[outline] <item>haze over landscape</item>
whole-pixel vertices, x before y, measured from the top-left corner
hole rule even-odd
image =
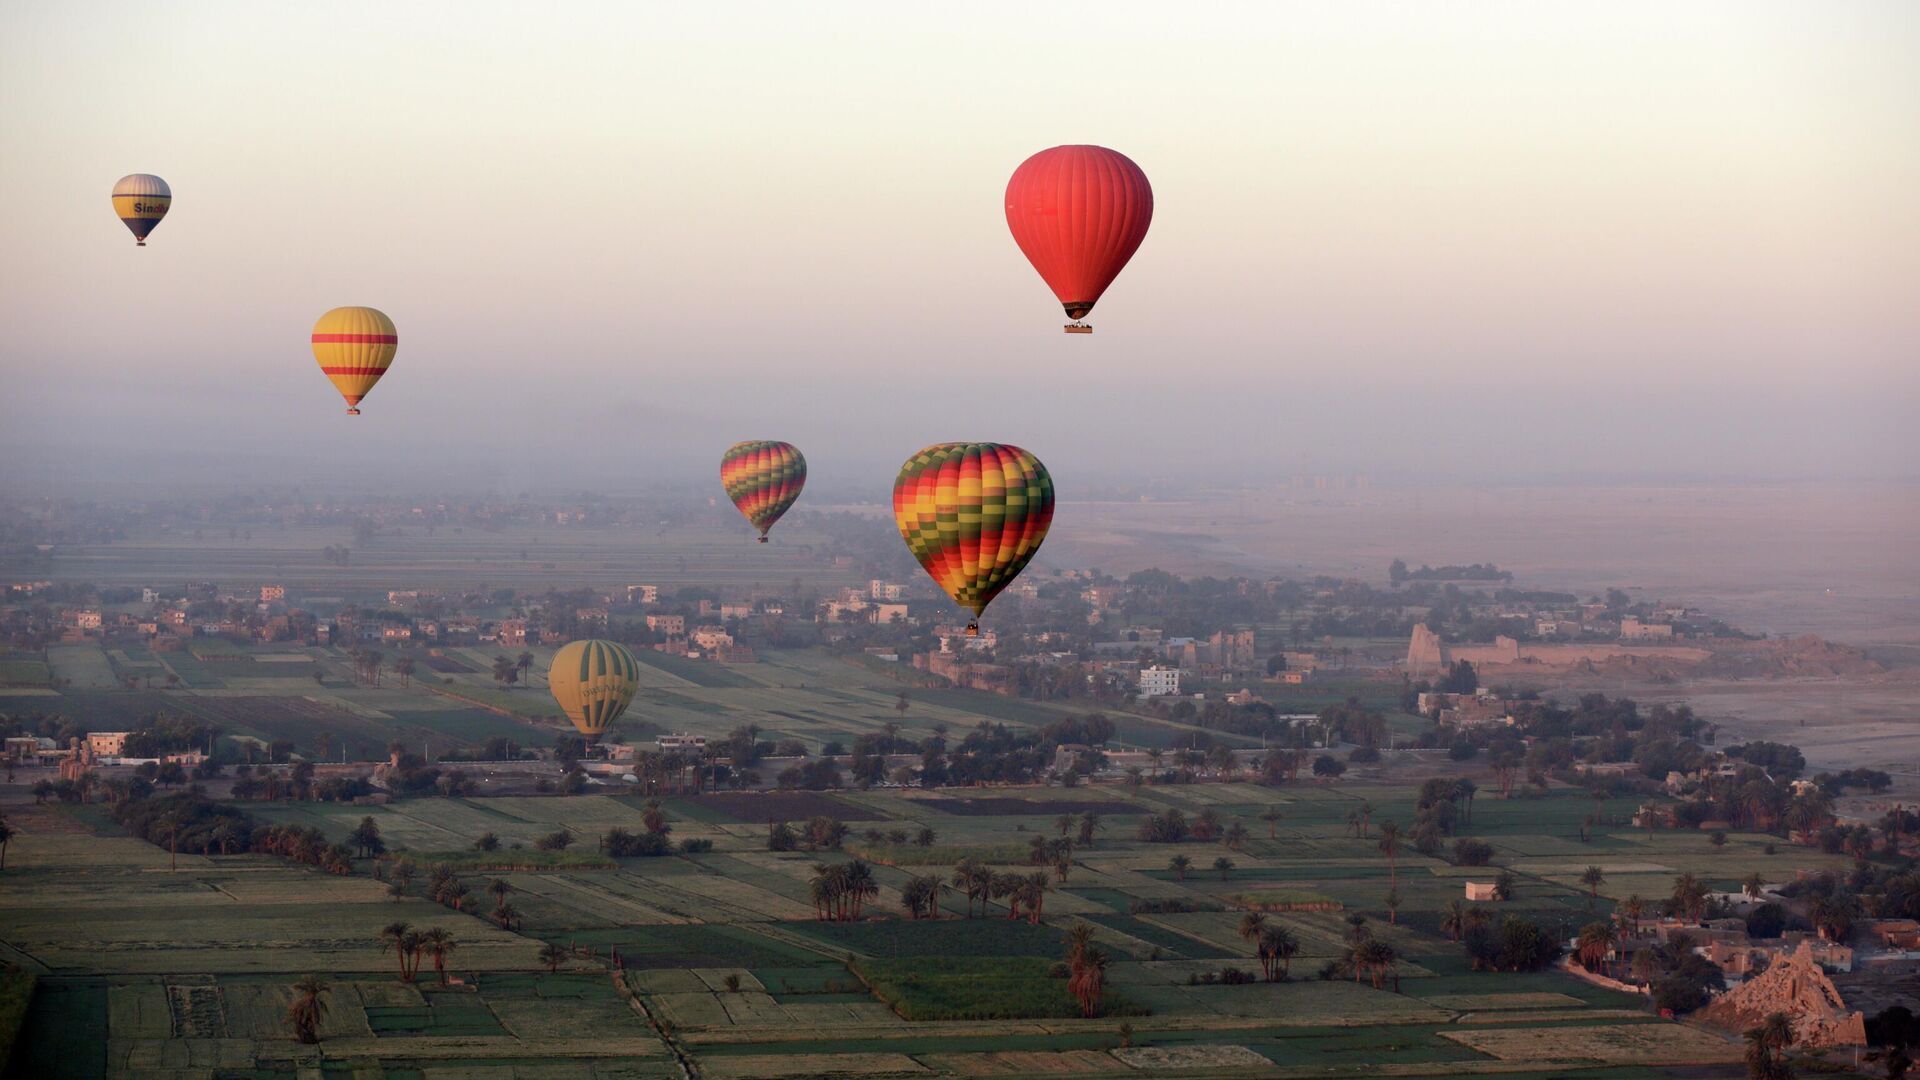
[[[1920,5],[1905,2],[981,4],[52,3],[0,3],[0,1076],[0,1080],[706,1080],[1397,1076],[1687,1080],[1902,1077],[1920,1054],[1920,201]]]

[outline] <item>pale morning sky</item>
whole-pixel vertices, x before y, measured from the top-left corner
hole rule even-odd
[[[355,471],[378,483],[551,478],[621,490],[711,471],[720,449],[741,437],[792,439],[837,480],[885,489],[899,460],[925,442],[957,438],[1015,441],[1078,475],[1210,473],[1237,482],[1309,467],[1394,477],[1915,476],[1920,436],[1920,5],[1909,3],[901,4],[0,3],[0,368],[0,452],[48,477],[296,479]],[[1097,142],[1128,153],[1152,179],[1158,210],[1146,243],[1077,337],[1005,231],[1000,199],[1008,175],[1028,153],[1063,142]],[[307,351],[313,318],[340,303],[382,307],[402,335],[394,370],[351,420]],[[175,208],[142,251],[111,215],[110,185],[136,170],[169,180]]]

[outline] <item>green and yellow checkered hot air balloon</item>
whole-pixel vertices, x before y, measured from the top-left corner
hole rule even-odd
[[[967,630],[977,634],[977,619],[994,597],[1016,578],[1036,554],[1050,527],[1054,503],[1053,483],[1046,469],[1031,452],[1004,444],[955,442],[927,446],[903,464],[894,487],[895,522],[911,552],[937,584],[976,617]]]
[[[723,454],[721,474],[724,490],[739,510],[760,533],[759,541],[765,544],[770,527],[797,501],[806,480],[806,461],[797,448],[786,442],[766,440],[738,442]]]
[[[638,663],[623,645],[605,640],[591,639],[571,642],[556,652],[549,673],[549,682],[552,695],[574,725],[590,743],[610,729],[631,703],[637,688]]]

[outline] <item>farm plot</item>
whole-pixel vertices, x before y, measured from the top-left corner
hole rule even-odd
[[[1442,1031],[1441,1036],[1505,1061],[1533,1061],[1596,1062],[1615,1065],[1701,1065],[1740,1061],[1741,1049],[1721,1036],[1694,1026],[1670,1023],[1637,1023],[1554,1028],[1549,1039],[1536,1027],[1490,1028]]]
[[[53,677],[58,678],[77,688],[95,690],[116,688],[121,685],[110,660],[99,645],[91,643],[51,645],[46,649],[46,663]]]
[[[889,958],[918,957],[1064,957],[1063,934],[1058,928],[999,918],[914,920],[902,919],[859,922],[813,922],[792,924],[789,930],[829,945],[835,953],[850,951],[863,956]]]
[[[925,955],[908,958],[862,959],[852,966],[878,997],[903,1018],[914,1021],[1025,1019],[1082,1016],[1080,1006],[1067,988],[1066,980],[1050,977],[1051,961],[1032,956],[982,957]],[[1105,1016],[1142,1015],[1146,1010],[1118,989],[1110,988],[1102,1000]]]
[[[51,685],[51,672],[46,663],[39,660],[9,657],[0,660],[0,687],[46,687]]]
[[[1158,1017],[1171,1015],[1228,1019],[1258,1019],[1278,1027],[1445,1023],[1454,1014],[1412,998],[1341,980],[1322,982],[1316,980],[1231,986],[1219,985],[1128,985],[1127,994]]]
[[[828,816],[844,822],[883,821],[885,815],[826,794],[802,791],[798,792],[725,792],[672,799],[667,802],[668,808],[695,820],[722,822],[762,824],[772,821],[803,822],[815,816]]]
[[[603,954],[609,949],[617,949],[626,969],[747,967],[751,969],[803,966],[828,962],[819,954],[766,936],[744,927],[706,924],[645,926],[636,928],[618,927],[551,934],[529,927],[530,931],[544,938],[597,950]]]

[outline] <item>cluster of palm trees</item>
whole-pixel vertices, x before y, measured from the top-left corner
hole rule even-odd
[[[330,843],[319,828],[290,825],[269,825],[252,831],[250,838],[251,850],[281,856],[343,876],[352,873],[352,851],[343,845]],[[215,826],[207,838],[207,846],[220,846],[222,855],[229,853],[230,846],[246,846],[238,837],[237,826],[224,822]]]
[[[1190,824],[1181,811],[1171,808],[1160,813],[1149,815],[1142,820],[1136,832],[1136,838],[1145,842],[1168,843],[1191,841],[1210,843],[1218,840],[1231,850],[1242,851],[1249,834],[1244,824],[1237,820],[1225,823],[1218,812],[1210,807],[1202,810]],[[1280,818],[1276,810],[1272,822]]]
[[[1348,918],[1349,927],[1347,948],[1342,961],[1343,965],[1352,971],[1355,983],[1366,976],[1374,988],[1380,988],[1385,977],[1393,972],[1394,966],[1399,958],[1396,949],[1389,943],[1373,936],[1364,917],[1356,913]],[[1396,988],[1399,979],[1395,976]]]
[[[1105,975],[1109,960],[1106,953],[1093,944],[1093,927],[1085,922],[1079,922],[1069,929],[1067,936],[1068,953],[1067,960],[1069,971],[1068,988],[1081,1008],[1083,1016],[1090,1018],[1101,1014]]]
[[[348,657],[353,667],[355,678],[364,683],[375,686],[379,685],[381,672],[385,662],[384,655],[378,650],[368,650],[356,642],[348,651]]]
[[[491,671],[493,679],[503,685],[510,686],[522,680],[525,674],[533,666],[534,658],[530,652],[522,651],[517,658],[510,659],[504,655],[496,656],[492,664]]]
[[[520,914],[507,899],[512,890],[511,884],[503,878],[492,878],[487,883],[486,892],[493,897],[495,904],[488,916],[500,926],[502,930],[513,930],[518,927]]]
[[[1278,922],[1269,922],[1265,913],[1251,910],[1243,914],[1239,928],[1240,937],[1254,944],[1265,982],[1283,981],[1290,976],[1290,963],[1300,950],[1300,942],[1288,927]]]
[[[402,982],[414,982],[422,959],[430,959],[442,986],[447,984],[446,962],[457,947],[457,942],[450,932],[440,927],[432,927],[422,930],[415,929],[404,921],[393,921],[381,930],[382,952],[393,952],[397,958]]]
[[[974,903],[980,904],[980,913],[984,918],[992,901],[1005,901],[1009,919],[1019,919],[1024,912],[1031,923],[1038,924],[1043,917],[1045,897],[1052,885],[1045,870],[1024,874],[1013,872],[995,872],[990,867],[970,859],[964,859],[955,866],[949,879],[951,888],[967,896],[967,918],[974,918]]]
[[[862,859],[839,863],[816,863],[808,889],[818,920],[847,921],[861,918],[864,904],[878,896],[880,889],[871,865]]]
[[[1169,859],[1168,870],[1176,875],[1177,880],[1185,881],[1194,867],[1193,858],[1184,854],[1177,854]],[[1223,881],[1227,880],[1237,864],[1230,858],[1221,855],[1213,860],[1211,866]]]
[[[1452,941],[1459,942],[1471,929],[1490,923],[1493,912],[1477,905],[1470,906],[1455,898],[1442,910],[1441,929]]]

